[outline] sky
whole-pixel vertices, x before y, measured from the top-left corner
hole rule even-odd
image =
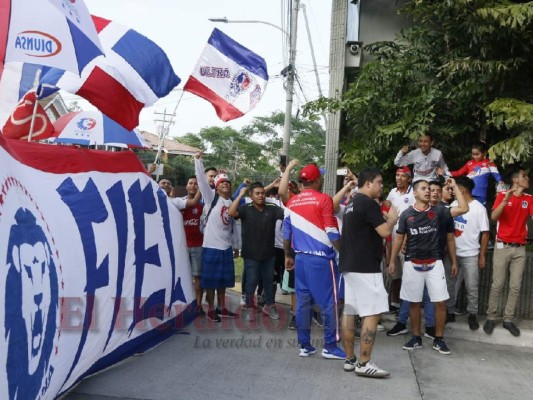
[[[175,72],[183,80],[175,90],[152,106],[142,110],[139,129],[156,133],[156,125],[154,121],[158,117],[153,113],[172,113],[182,93],[181,89],[192,71],[214,27],[218,28],[238,42],[266,59],[270,79],[264,96],[255,109],[239,119],[228,122],[220,121],[211,105],[206,101],[185,91],[176,113],[175,124],[170,127],[169,136],[181,136],[189,132],[196,133],[206,126],[230,126],[237,129],[251,123],[254,117],[268,115],[277,110],[285,111],[286,96],[280,71],[286,66],[282,43],[283,35],[278,29],[261,23],[213,23],[207,19],[226,17],[230,20],[261,20],[288,29],[286,11],[282,12],[282,4],[285,11],[289,0],[90,0],[84,0],[90,13],[122,24],[138,31],[156,43],[167,53]],[[322,92],[327,96],[329,77],[328,67],[331,8],[331,0],[305,0],[300,3],[305,4]],[[297,88],[294,100],[293,114],[308,101],[316,99],[319,95],[305,22],[304,13],[300,11],[298,21],[296,68],[302,88]],[[69,94],[63,94],[67,105],[77,98]],[[92,108],[88,103],[79,100],[79,105],[86,110]]]

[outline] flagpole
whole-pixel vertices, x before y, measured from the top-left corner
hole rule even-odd
[[[32,137],[33,130],[35,122],[36,115],[38,107],[37,90],[36,88],[36,93],[34,107],[31,120],[29,133],[28,136],[28,142],[30,142]],[[38,85],[39,79],[40,79],[41,69],[39,69],[36,71],[34,83]]]

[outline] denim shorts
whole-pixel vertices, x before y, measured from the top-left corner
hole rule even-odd
[[[196,277],[200,277],[201,276],[202,258],[202,247],[200,246],[198,247],[192,247],[188,248],[189,254],[189,260],[190,260],[192,276]]]

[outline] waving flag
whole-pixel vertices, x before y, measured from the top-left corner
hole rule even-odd
[[[4,64],[14,61],[25,62],[59,68],[78,74],[96,56],[103,54],[96,30],[83,0],[0,0],[0,74]]]
[[[152,105],[160,98],[166,96],[180,81],[179,77],[175,74],[168,58],[162,49],[149,39],[137,32],[105,19],[93,16],[94,23],[105,52],[106,56],[97,58],[82,71],[81,78],[73,74],[55,69],[45,72],[40,82],[52,85],[85,98],[106,115],[130,131],[138,126],[140,112],[143,107]]]
[[[6,137],[12,139],[26,139],[30,131],[32,118],[34,110],[35,104],[37,100],[36,92],[32,90],[24,95],[6,122],[2,129],[2,134]],[[54,134],[54,127],[44,109],[38,102],[32,133],[32,140],[41,140],[49,137]]]
[[[265,60],[255,53],[241,45],[215,27],[204,50],[192,74],[183,89],[197,95],[212,103],[219,118],[225,122],[242,116],[255,107],[264,94],[268,80],[268,75]]]
[[[24,96],[29,91],[37,85],[36,78],[36,73],[41,70],[41,66],[33,64],[18,62],[10,62],[4,66],[0,81],[0,130],[3,130],[2,127],[19,102]]]

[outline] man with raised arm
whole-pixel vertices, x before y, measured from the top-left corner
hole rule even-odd
[[[435,312],[436,322],[433,348],[443,354],[452,354],[443,338],[444,328],[446,320],[446,306],[445,302],[449,297],[447,289],[444,268],[442,260],[441,225],[446,223],[449,219],[468,212],[468,205],[461,192],[457,191],[457,207],[448,208],[441,206],[431,206],[429,182],[425,180],[418,180],[413,185],[415,204],[401,214],[397,230],[397,234],[394,240],[389,268],[389,273],[393,276],[395,269],[395,264],[393,260],[397,257],[405,237],[407,241],[400,298],[410,302],[410,315],[413,335],[412,339],[402,347],[406,350],[414,350],[422,347],[421,330],[421,316],[420,303],[423,297],[424,286],[427,286],[430,299],[435,305]],[[448,183],[452,188],[456,185],[454,179],[449,179]]]
[[[200,286],[206,290],[206,298],[209,308],[207,315],[208,319],[217,322],[221,322],[221,318],[233,318],[238,315],[228,310],[225,304],[225,294],[226,288],[235,286],[234,260],[234,249],[238,249],[238,241],[236,229],[234,229],[234,219],[227,214],[232,203],[231,196],[231,184],[227,174],[219,174],[213,179],[215,191],[211,188],[204,170],[202,159],[202,152],[196,154],[195,167],[199,187],[204,203],[204,208],[207,208],[208,216],[205,224],[202,255],[202,272]],[[214,299],[215,289],[217,293],[218,308],[214,308]]]

